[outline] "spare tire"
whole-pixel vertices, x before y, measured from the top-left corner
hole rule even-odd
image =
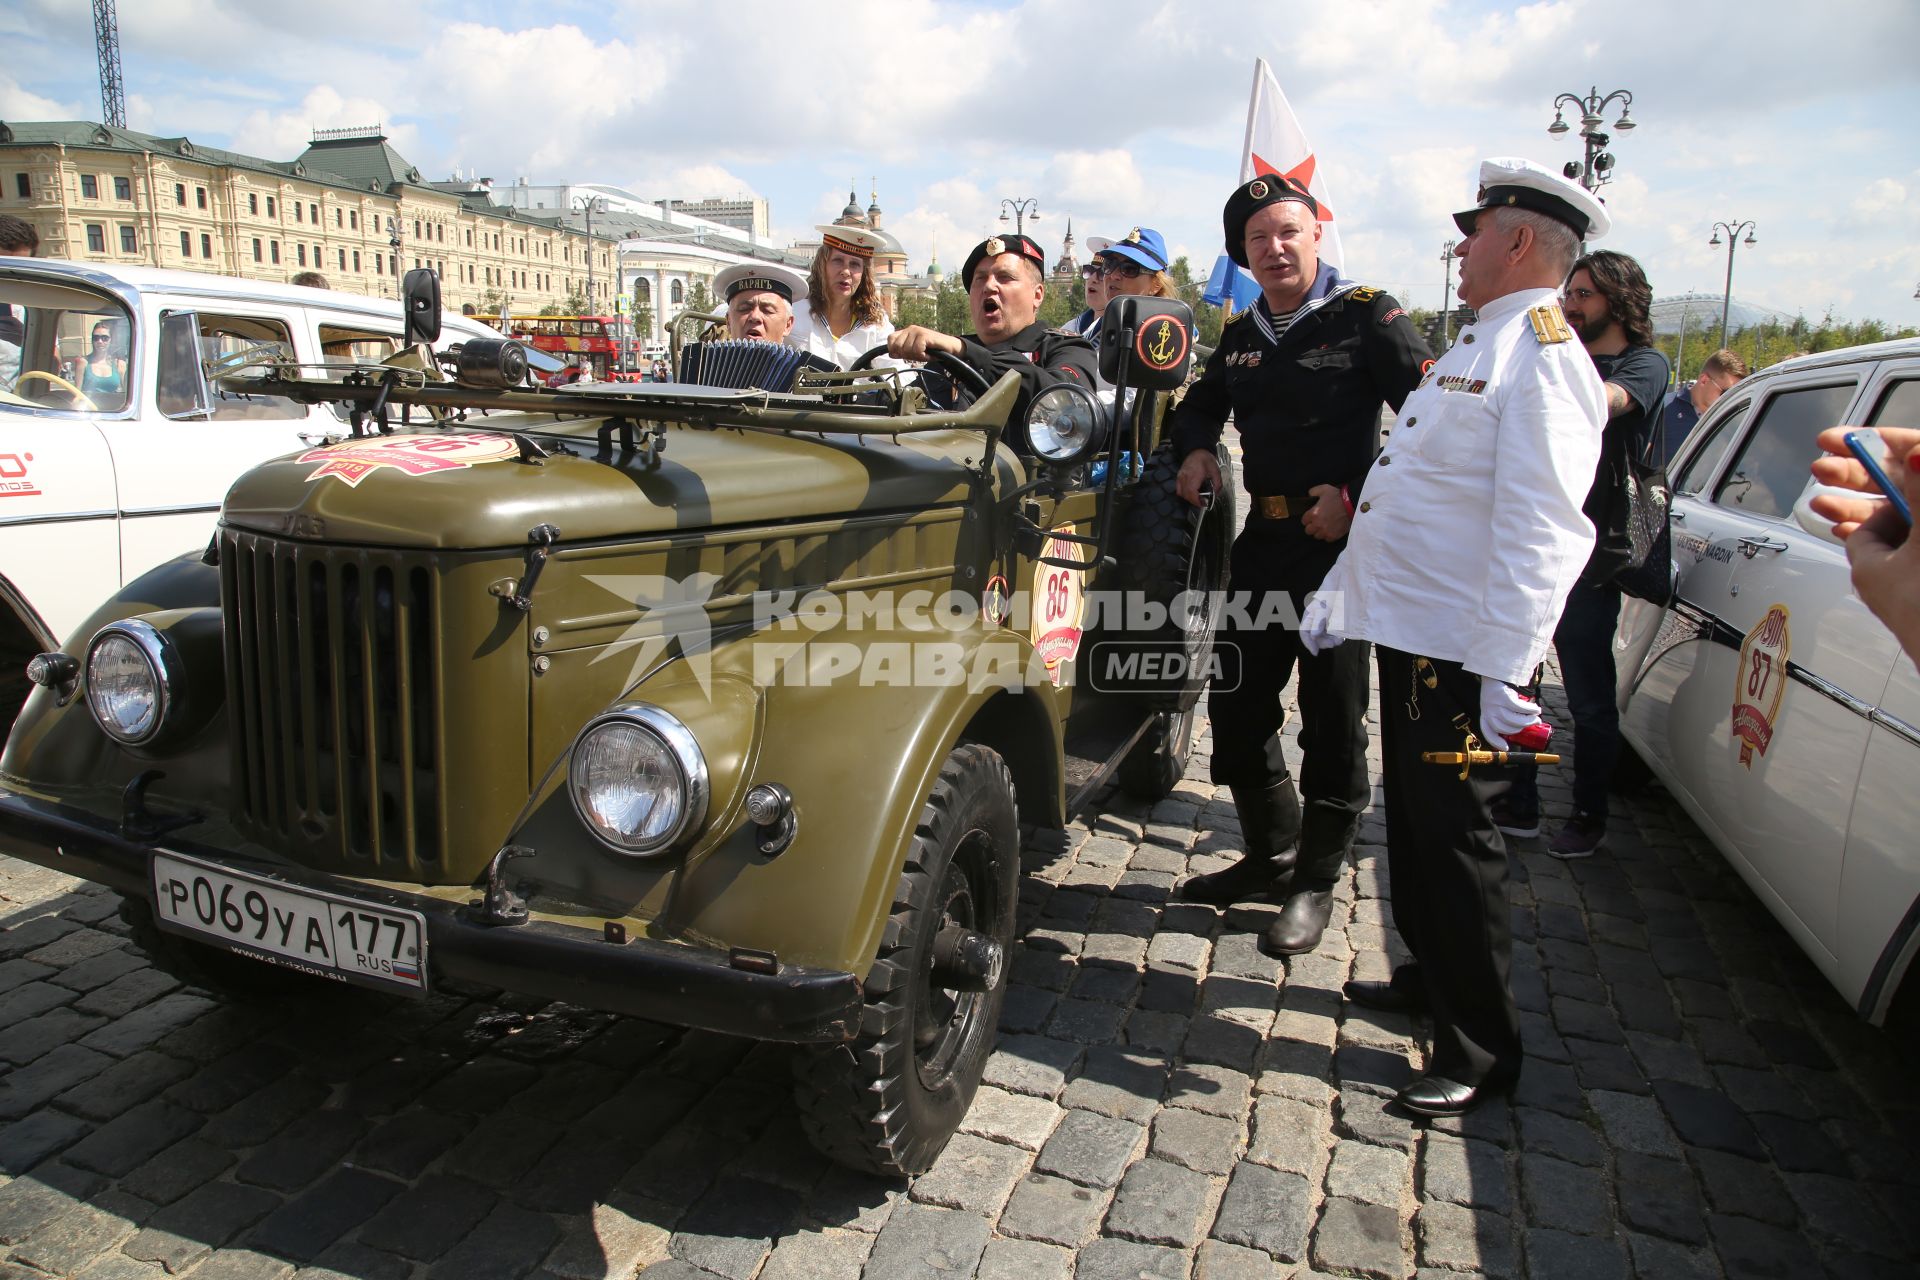
[[[1122,593],[1121,610],[1104,609],[1100,629],[1090,645],[1094,689],[1140,697],[1151,709],[1183,713],[1194,705],[1210,675],[1215,632],[1228,579],[1231,544],[1238,524],[1232,465],[1224,447],[1215,447],[1222,476],[1221,488],[1205,511],[1182,500],[1175,489],[1180,465],[1166,442],[1150,455],[1121,518],[1113,544],[1116,563],[1113,580]]]

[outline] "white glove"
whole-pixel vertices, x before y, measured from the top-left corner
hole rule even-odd
[[[1514,685],[1483,675],[1480,679],[1480,726],[1497,750],[1501,741],[1514,749],[1538,751],[1544,747],[1551,730],[1543,720],[1539,703],[1521,693]]]
[[[1300,640],[1309,654],[1317,656],[1325,650],[1342,642],[1345,637],[1329,630],[1332,611],[1331,597],[1323,592],[1316,594],[1309,600],[1300,620],[1299,630]]]

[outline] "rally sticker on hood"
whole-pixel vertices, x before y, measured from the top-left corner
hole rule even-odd
[[[332,475],[355,488],[365,477],[382,468],[393,468],[412,478],[515,458],[520,450],[513,436],[494,433],[478,433],[454,435],[411,433],[352,440],[308,450],[295,461],[321,463],[306,479],[310,482]]]

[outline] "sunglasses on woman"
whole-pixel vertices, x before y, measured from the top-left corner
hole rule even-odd
[[[1118,276],[1128,279],[1137,278],[1143,274],[1145,269],[1138,265],[1130,262],[1111,262],[1097,265],[1096,269],[1105,275]]]

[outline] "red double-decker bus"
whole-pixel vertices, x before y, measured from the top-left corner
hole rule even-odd
[[[590,369],[596,379],[607,380],[614,368],[616,318],[609,316],[583,316],[509,315],[505,333],[537,349]],[[497,329],[501,327],[498,315],[478,315],[476,319]]]

